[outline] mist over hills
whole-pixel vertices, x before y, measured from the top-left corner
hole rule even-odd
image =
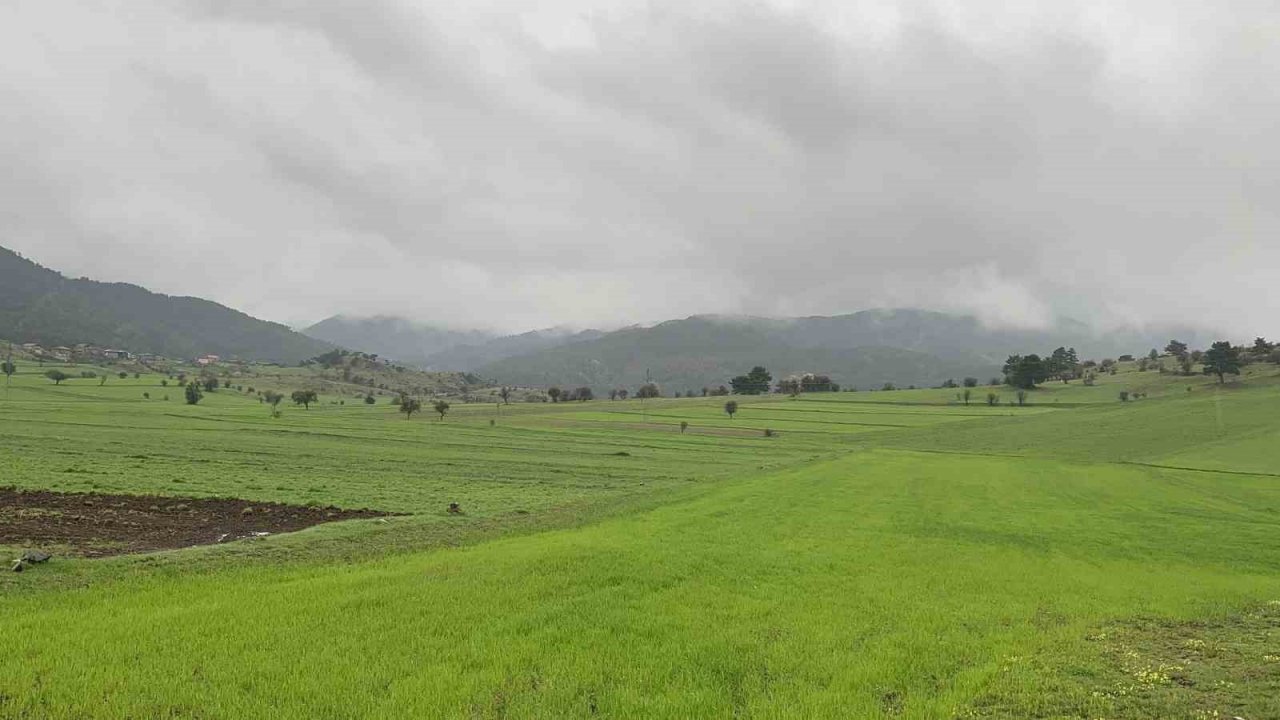
[[[207,353],[243,359],[295,363],[333,348],[329,343],[295,332],[281,324],[264,321],[208,300],[159,294],[131,284],[99,282],[87,279],[71,279],[28,260],[10,250],[0,247],[0,338],[16,342],[33,342],[51,346],[86,343],[184,359]]]
[[[1083,322],[1063,321],[1050,330],[990,329],[973,317],[911,309],[876,309],[841,315],[792,318],[701,315],[609,331],[550,328],[506,336],[486,330],[445,328],[393,316],[362,318],[335,316],[311,326],[303,334],[203,299],[162,295],[128,284],[68,278],[0,247],[0,338],[48,345],[89,343],[178,357],[210,353],[245,359],[295,363],[339,346],[431,370],[471,372],[496,383],[531,386],[635,387],[650,377],[669,392],[715,387],[755,365],[766,365],[777,378],[809,372],[829,375],[842,386],[930,385],[970,376],[986,380],[996,375],[1009,353],[1048,352],[1057,346],[1075,347],[1081,356],[1097,358],[1143,353],[1176,337],[1199,347],[1214,339],[1185,327],[1097,332]]]
[[[703,315],[611,331],[545,330],[469,342],[477,335],[384,318],[342,320],[342,324],[363,328],[348,337],[359,337],[365,349],[432,369],[470,371],[500,383],[539,386],[633,387],[650,377],[671,392],[716,386],[756,364],[766,365],[777,378],[808,372],[827,374],[842,385],[869,388],[891,382],[897,385],[930,385],[971,375],[986,380],[995,375],[1009,353],[1047,352],[1058,346],[1075,347],[1085,358],[1144,353],[1176,336],[1194,344],[1207,342],[1207,337],[1186,328],[1097,332],[1081,322],[1064,321],[1051,331],[987,328],[974,317],[911,309],[877,309],[842,315],[793,318]],[[416,350],[415,356],[395,355],[397,347]],[[343,345],[338,334],[320,336]],[[330,329],[340,324],[331,319],[320,324]],[[396,334],[392,337],[379,337],[377,328]]]

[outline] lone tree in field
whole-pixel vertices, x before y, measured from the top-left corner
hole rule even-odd
[[[59,385],[64,380],[69,379],[70,375],[60,370],[54,369],[46,372],[45,376],[56,384],[54,385]]]
[[[11,360],[0,362],[0,371],[8,378],[15,374],[17,370],[17,366]]]
[[[987,393],[987,404],[990,406],[995,406],[999,404],[1000,396],[993,392]]]
[[[724,410],[729,416],[731,421],[738,410],[738,405],[737,401],[731,400],[726,402],[724,406]]]
[[[205,391],[214,392],[219,388],[219,381],[217,377],[213,376],[206,376],[203,380],[203,384]]]
[[[410,419],[413,413],[420,411],[422,406],[421,401],[415,398],[405,397],[400,400],[399,407],[400,411],[406,414],[406,420]]]
[[[438,400],[433,403],[433,410],[438,413],[442,422],[451,405],[443,400]]]
[[[680,425],[681,433],[682,434],[684,434],[690,424],[686,421],[681,421]]]
[[[740,375],[729,380],[734,394],[755,395],[768,393],[773,376],[762,366],[755,366],[745,375]]]
[[[1169,342],[1165,348],[1165,352],[1177,359],[1181,362],[1188,354],[1188,347],[1186,343],[1174,339]]]
[[[643,385],[637,390],[635,397],[639,399],[647,399],[661,397],[661,392],[657,384],[651,382]]]
[[[185,386],[185,400],[188,405],[196,405],[199,403],[203,396],[200,385],[194,380]]]
[[[284,398],[283,394],[275,391],[268,390],[263,393],[263,399],[274,408],[278,406]]]
[[[298,390],[291,393],[291,398],[296,405],[302,405],[305,409],[309,410],[309,405],[318,401],[318,397],[315,390]]]
[[[368,405],[372,405],[376,403],[376,399],[372,393],[365,395],[364,402]]]
[[[563,393],[563,391],[558,387],[552,387],[547,390],[547,394],[551,399],[553,403],[558,403]]]
[[[962,394],[964,404],[967,406],[970,404],[970,400],[972,395],[972,389],[966,388]]]
[[[594,398],[593,391],[588,387],[579,387],[574,392],[574,399],[583,402],[595,399]]]
[[[1227,341],[1220,341],[1212,344],[1211,348],[1204,353],[1203,360],[1204,368],[1203,372],[1207,375],[1218,375],[1220,383],[1224,383],[1226,374],[1240,375],[1241,363],[1239,349],[1234,347]]]
[[[499,396],[502,400],[504,404],[509,404],[509,398],[511,394],[511,388],[504,386],[499,390]]]

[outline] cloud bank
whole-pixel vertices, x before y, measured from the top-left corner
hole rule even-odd
[[[133,282],[164,292],[205,296],[265,317],[299,324],[337,312],[398,314],[437,323],[515,330],[555,324],[606,325],[700,313],[829,314],[888,304],[973,312],[992,324],[1040,328],[1064,314],[1103,326],[1176,321],[1240,335],[1280,334],[1280,218],[1271,199],[1278,196],[1280,88],[1267,73],[1280,62],[1280,6],[1271,3],[1145,2],[968,2],[550,2],[293,2],[262,0],[14,0],[0,10],[0,200],[0,243],[70,274]]]

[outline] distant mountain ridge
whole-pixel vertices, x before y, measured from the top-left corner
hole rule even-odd
[[[43,267],[6,248],[0,247],[0,336],[16,342],[32,342],[53,346],[86,343],[186,359],[207,353],[243,359],[295,363],[332,349],[330,344],[292,331],[284,325],[260,320],[208,300],[159,294],[131,284],[67,278],[55,271]]]
[[[533,386],[635,387],[649,376],[672,392],[714,387],[757,364],[768,366],[776,378],[807,372],[827,374],[844,386],[878,387],[886,383],[925,386],[972,375],[985,381],[998,374],[1006,356],[1016,353],[1047,353],[1058,346],[1075,347],[1082,357],[1109,357],[1161,348],[1173,336],[1197,344],[1208,340],[1186,329],[1099,333],[1080,322],[1064,321],[1052,330],[992,329],[973,317],[912,309],[872,309],[844,315],[788,318],[724,315],[697,315],[647,326],[633,326],[609,332],[546,330],[466,342],[480,334],[452,331],[383,318],[346,321],[362,327],[361,346],[428,369],[470,371],[500,383]],[[414,358],[392,352],[411,348],[405,342],[427,345],[422,338],[442,338],[445,331],[452,347],[422,351]],[[378,328],[411,335],[407,338],[378,337]],[[321,336],[346,345],[338,335]]]
[[[1012,353],[1047,353],[1058,346],[1075,347],[1082,357],[1115,357],[1124,353],[1139,354],[1162,347],[1172,336],[1203,345],[1208,338],[1186,329],[1095,333],[1082,323],[1065,322],[1053,330],[990,329],[973,317],[910,309],[875,309],[844,315],[782,319],[745,316],[693,316],[648,327],[627,328],[595,338],[495,361],[471,370],[499,382],[535,385],[586,385],[598,389],[635,386],[649,376],[672,392],[714,387],[758,364],[766,365],[776,378],[808,372],[827,374],[844,387],[872,388],[885,384],[927,386],[971,376],[986,381],[998,374],[1005,358]]]
[[[479,330],[453,330],[392,316],[376,316],[365,318],[356,318],[343,315],[335,315],[303,329],[304,334],[339,346],[371,353],[403,363],[427,368],[429,356],[461,346],[480,344],[497,338],[496,334]]]
[[[391,316],[355,317],[336,315],[301,330],[309,336],[349,348],[372,352],[392,360],[430,370],[467,371],[491,362],[572,342],[593,339],[605,334],[596,330],[577,331],[565,328],[550,328],[509,335],[474,329],[453,329]]]

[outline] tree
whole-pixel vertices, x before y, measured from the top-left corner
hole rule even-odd
[[[1014,387],[1028,390],[1047,379],[1049,373],[1045,363],[1037,354],[1031,354],[1026,356],[1014,355],[1009,356],[1003,368],[1006,378],[1006,382]]]
[[[209,392],[215,392],[219,386],[219,381],[217,377],[213,376],[206,376],[203,380],[204,389]]]
[[[416,398],[406,397],[401,397],[398,409],[406,415],[406,420],[410,419],[413,413],[421,411],[422,406],[421,401]]]
[[[729,380],[734,394],[755,395],[768,393],[773,376],[762,366],[755,366],[745,375],[740,375]]]
[[[1164,350],[1168,354],[1181,361],[1188,355],[1188,347],[1186,343],[1173,339],[1166,346]]]
[[[450,408],[450,404],[443,400],[438,400],[433,403],[433,410],[438,413],[442,422],[446,414]]]
[[[1158,351],[1154,348],[1152,348],[1147,356],[1150,361],[1156,361],[1159,357]]]
[[[738,405],[737,401],[731,400],[726,402],[724,406],[724,410],[729,416],[731,421],[738,410]]]
[[[283,394],[269,390],[264,392],[262,396],[266,403],[270,404],[273,408],[277,407],[284,398]]]
[[[967,377],[963,379],[963,386],[967,388],[973,388],[977,386],[979,382],[977,378],[973,377]]]
[[[318,397],[315,390],[296,390],[291,395],[292,401],[297,405],[302,405],[305,409],[309,410],[309,405],[318,401]]]
[[[46,372],[45,376],[56,384],[54,385],[59,385],[62,381],[70,378],[70,375],[58,369],[53,369]]]
[[[987,395],[987,404],[990,406],[995,406],[999,404],[999,395],[993,392],[989,392]]]
[[[780,380],[777,385],[777,390],[779,393],[789,395],[793,397],[798,396],[802,391],[802,384],[800,379],[795,377]]]
[[[197,405],[203,396],[200,385],[194,380],[186,385],[185,390],[185,400],[188,405]]]
[[[681,421],[680,426],[681,430],[681,434],[684,434],[688,427],[689,423],[686,421]]]
[[[967,388],[963,390],[962,396],[964,404],[967,406],[969,405],[972,393],[972,389]]]
[[[611,389],[609,392],[609,398],[612,402],[618,398],[619,391],[616,389]]]
[[[1204,368],[1203,372],[1207,375],[1218,375],[1220,383],[1224,383],[1226,374],[1240,375],[1241,366],[1240,353],[1239,349],[1234,347],[1227,341],[1220,341],[1212,344],[1209,350],[1205,351],[1203,358]]]
[[[365,396],[364,401],[366,405],[372,405],[376,403],[376,399],[372,393],[370,393]]]
[[[117,377],[120,379],[127,379],[128,375],[128,373],[124,371],[121,371],[117,373]]]
[[[579,401],[585,402],[594,399],[593,391],[588,387],[584,386],[576,389],[574,392],[574,398]]]
[[[504,386],[499,390],[499,396],[502,400],[504,404],[509,404],[509,398],[511,394],[511,388]]]
[[[1258,355],[1265,356],[1275,349],[1276,345],[1267,341],[1264,337],[1256,337],[1254,343],[1252,351]]]
[[[648,399],[661,397],[661,392],[657,384],[651,382],[643,385],[637,390],[635,397],[642,399]]]
[[[618,395],[619,399],[625,401],[629,395],[629,391],[625,389],[618,389]]]
[[[1027,394],[1026,390],[1019,388],[1016,394],[1019,406],[1023,406],[1026,404],[1026,400]]]
[[[1128,402],[1131,393],[1127,390],[1121,390],[1119,393],[1119,398],[1121,402]]]
[[[547,390],[547,395],[551,398],[553,403],[558,403],[563,393],[561,389],[553,386]]]

